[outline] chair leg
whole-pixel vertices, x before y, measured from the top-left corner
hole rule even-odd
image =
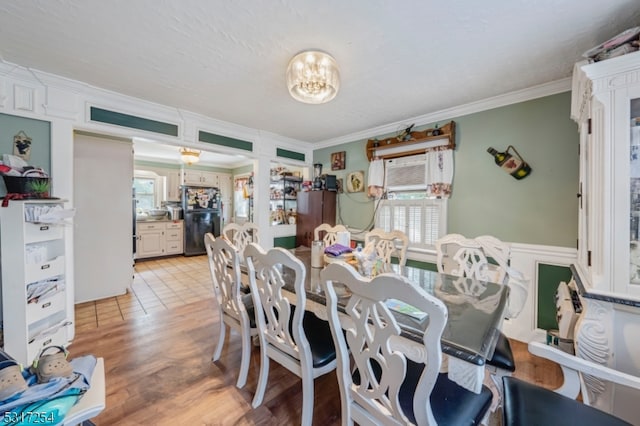
[[[214,351],[214,353],[212,359],[213,362],[217,361],[220,357],[225,338],[226,332],[226,326],[224,322],[222,316],[220,319],[220,324],[219,337],[217,345]]]
[[[511,376],[511,373],[505,370],[497,370],[493,371],[487,371],[487,372],[491,380],[485,382],[491,390],[493,395],[492,404],[490,408],[491,413],[497,410],[502,408],[503,394],[503,389],[502,378],[505,376]]]
[[[264,341],[261,341],[260,350],[260,370],[258,382],[256,390],[252,403],[252,407],[256,408],[261,405],[263,400],[266,388],[268,378],[269,368],[269,363],[270,361],[267,355],[267,351],[266,346]]]
[[[236,386],[238,388],[242,388],[246,383],[248,374],[251,352],[251,338],[250,331],[248,327],[245,329],[243,328],[241,335],[242,343],[242,350],[240,370]]]
[[[313,376],[309,374],[305,376],[303,372],[302,382],[303,392],[302,410],[301,423],[302,426],[312,426],[314,403],[314,381]]]

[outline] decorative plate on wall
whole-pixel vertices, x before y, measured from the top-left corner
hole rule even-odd
[[[346,186],[347,192],[353,193],[354,192],[360,192],[364,191],[364,171],[355,171],[357,172],[352,172],[347,175],[346,180]]]

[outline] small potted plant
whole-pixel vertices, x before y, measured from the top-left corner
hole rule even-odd
[[[50,183],[48,179],[34,179],[29,182],[27,186],[28,186],[28,191],[34,194],[40,198],[49,198],[49,189]]]

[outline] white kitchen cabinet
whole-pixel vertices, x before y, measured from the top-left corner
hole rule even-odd
[[[167,169],[166,174],[167,197],[167,201],[174,201],[179,202],[181,199],[181,192],[180,188],[181,184],[181,173],[179,169]]]
[[[170,255],[173,254],[180,254],[184,252],[183,245],[183,222],[182,221],[178,222],[170,222],[166,223],[165,239],[166,243],[166,254]]]
[[[172,222],[158,221],[156,222],[137,222],[136,259],[179,254],[183,253],[183,221]]]
[[[25,366],[31,364],[43,348],[52,345],[68,346],[74,334],[73,283],[68,281],[66,266],[67,246],[66,242],[67,228],[62,223],[45,223],[40,221],[38,211],[57,207],[62,209],[65,202],[46,200],[16,201],[12,200],[7,207],[0,208],[0,255],[2,267],[2,310],[4,341],[4,350]],[[29,297],[35,289],[43,293],[39,298]]]
[[[213,172],[198,170],[183,170],[183,181],[184,185],[204,186],[209,187],[217,187],[217,173]]]
[[[182,181],[184,185],[188,185],[212,187],[216,187],[227,190],[230,192],[232,187],[231,182],[232,177],[230,173],[225,173],[197,170],[183,170],[182,175]]]
[[[156,222],[152,223],[138,223],[136,233],[137,237],[136,254],[136,258],[142,258],[160,256],[165,254],[164,240],[165,224],[162,222]]]

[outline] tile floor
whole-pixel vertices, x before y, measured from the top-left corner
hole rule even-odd
[[[149,260],[136,260],[133,283],[129,292],[124,295],[75,305],[76,330],[94,329],[104,325],[144,316],[156,312],[166,310],[207,298],[213,298],[212,284],[206,255],[189,257],[181,256]]]

